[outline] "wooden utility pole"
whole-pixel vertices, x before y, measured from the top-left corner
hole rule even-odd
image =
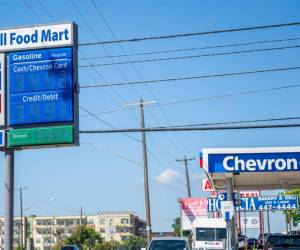
[[[191,158],[186,158],[186,157],[185,155],[184,159],[176,159],[176,162],[184,162],[185,167],[186,181],[188,195],[189,199],[191,197],[190,182],[189,177],[188,166],[188,162],[191,161],[195,160],[195,157]]]

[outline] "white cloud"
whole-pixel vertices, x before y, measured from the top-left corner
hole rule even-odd
[[[173,181],[174,181],[174,177],[175,179],[179,177],[179,172],[175,170],[168,168],[159,175],[155,177],[155,181],[162,183],[167,183]]]

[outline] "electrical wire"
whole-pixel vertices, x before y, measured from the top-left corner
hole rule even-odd
[[[231,76],[235,76],[253,74],[266,73],[282,71],[299,70],[300,66],[293,66],[291,67],[273,68],[265,69],[261,69],[250,71],[235,72],[223,73],[207,75],[191,76],[173,78],[157,79],[141,81],[123,82],[114,83],[96,84],[90,85],[86,84],[80,87],[81,88],[83,89],[88,88],[105,87],[116,86],[133,85],[142,84],[149,84],[160,83],[176,81],[189,80],[203,79],[210,78],[226,77]]]
[[[118,153],[114,152],[111,150],[102,148],[102,147],[97,146],[93,143],[91,142],[87,142],[89,143],[84,143],[99,149],[103,151],[107,152],[115,156],[116,157],[129,162],[130,163],[139,167],[143,167],[143,163],[142,165],[141,163],[131,159]],[[167,187],[178,192],[186,194],[185,193],[185,192],[181,190],[175,188],[170,185],[167,184],[156,180],[155,179],[151,179],[149,180],[158,183]]]
[[[115,40],[117,40],[117,37],[102,13],[100,9],[94,0],[91,0],[91,2],[98,15],[104,23],[107,28]],[[134,71],[141,80],[145,80],[144,79],[142,75],[138,69],[136,68],[134,64],[130,63],[130,64]],[[153,141],[163,149],[163,151],[168,152],[171,154],[156,138],[152,136]],[[149,87],[148,85],[145,85],[146,88],[151,95],[154,99],[157,99],[157,97],[154,93]],[[159,106],[160,108],[160,110],[163,115],[168,123],[170,123],[168,118],[166,114],[163,109]],[[174,142],[172,138],[168,135],[166,135],[166,136],[173,145],[174,146],[177,148],[177,146]],[[118,44],[119,47],[125,56],[127,54],[124,48],[121,44]],[[158,121],[155,116],[150,109],[150,114],[157,123],[158,123]],[[129,57],[127,57],[127,60],[129,60]]]
[[[195,36],[206,35],[210,35],[224,33],[228,33],[245,31],[249,31],[267,29],[281,28],[286,27],[299,26],[300,22],[291,22],[289,23],[274,24],[268,25],[262,25],[245,27],[237,28],[229,28],[217,30],[198,32],[182,33],[166,35],[156,36],[143,37],[137,38],[133,38],[117,40],[107,41],[97,41],[93,42],[79,43],[79,46],[85,46],[109,44],[124,43],[134,42],[138,42],[150,40],[156,40],[169,39]]]
[[[84,22],[85,24],[96,39],[98,40],[98,36],[97,35],[92,28],[85,18],[84,16],[76,5],[73,0],[70,0],[71,3],[76,11]],[[166,169],[157,158],[156,158],[152,152],[148,149],[149,154],[150,154],[159,165],[161,167],[164,169]],[[126,76],[117,64],[116,67],[121,75],[123,76],[126,81],[128,81],[128,80]],[[107,55],[110,56],[110,55],[107,49],[102,45],[101,46]],[[135,92],[139,97],[140,95],[135,88],[131,86],[131,87]],[[181,183],[181,180],[178,179],[179,183]],[[114,61],[111,57],[112,62],[114,62]],[[131,136],[126,135],[129,137]]]
[[[300,123],[296,123],[292,124],[275,124],[267,125],[261,124],[255,125],[233,126],[221,126],[211,127],[207,126],[207,127],[203,126],[199,127],[177,127],[173,128],[169,127],[154,127],[142,129],[141,128],[125,129],[103,130],[104,129],[94,130],[80,130],[80,133],[87,134],[93,134],[114,133],[127,133],[148,132],[163,132],[184,131],[209,131],[230,130],[237,130],[256,129],[260,129],[281,128],[285,128],[300,127]]]
[[[292,85],[287,85],[271,88],[258,89],[254,90],[238,92],[234,93],[228,93],[230,94],[212,96],[202,97],[189,98],[181,100],[175,101],[160,103],[160,106],[166,106],[173,105],[190,103],[194,102],[207,101],[221,99],[231,97],[246,95],[257,94],[261,93],[270,92],[288,89],[292,88],[296,88],[300,87],[300,84],[296,84]],[[137,107],[129,107],[131,108],[122,109],[118,109],[110,110],[94,113],[94,114],[98,115],[102,115],[125,111],[129,109],[137,109]],[[156,105],[155,103],[150,106],[148,106],[148,109],[154,107],[156,107],[157,103]],[[81,115],[81,117],[85,117],[90,115]]]
[[[182,52],[193,51],[210,49],[223,48],[234,47],[238,47],[245,46],[262,44],[271,43],[283,42],[296,41],[300,40],[300,37],[293,37],[291,38],[287,38],[268,40],[256,41],[252,42],[240,43],[234,43],[222,45],[206,46],[202,47],[184,48],[178,49],[162,50],[146,52],[137,53],[125,54],[121,54],[111,55],[111,57],[116,58],[128,57],[143,56],[172,53],[177,52]],[[85,58],[87,59],[92,60],[99,59],[103,59],[110,58],[107,56],[93,56],[95,57],[91,57]],[[79,58],[80,61],[84,60],[86,59],[84,58]]]
[[[219,56],[232,55],[245,54],[261,52],[266,52],[282,50],[289,49],[293,49],[300,48],[300,45],[294,45],[290,46],[276,47],[270,48],[254,49],[248,50],[236,51],[213,53],[194,55],[185,56],[171,57],[161,58],[147,59],[139,60],[127,61],[111,63],[90,64],[83,65],[79,65],[80,68],[89,67],[100,67],[118,65],[129,64],[144,63],[159,62],[164,61],[179,60],[196,59],[194,58],[211,57]]]

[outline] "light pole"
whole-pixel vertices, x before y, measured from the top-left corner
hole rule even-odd
[[[20,240],[21,250],[23,250],[23,201],[22,190],[26,190],[29,188],[27,187],[21,187],[19,188],[20,198]],[[26,235],[26,232],[25,233]]]

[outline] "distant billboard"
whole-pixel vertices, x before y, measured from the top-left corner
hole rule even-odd
[[[180,200],[181,220],[181,224],[182,230],[191,230],[192,228],[192,224],[195,219],[201,217],[207,217],[207,198],[182,198]]]

